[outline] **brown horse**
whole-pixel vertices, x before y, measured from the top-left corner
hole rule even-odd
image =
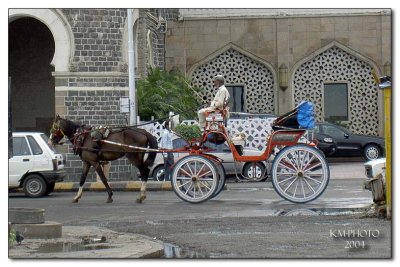
[[[108,194],[107,204],[113,202],[112,198],[113,194],[112,190],[109,185],[100,165],[100,161],[112,161],[120,158],[126,156],[130,162],[138,168],[141,174],[142,184],[140,192],[140,196],[137,200],[140,204],[146,197],[146,188],[149,172],[149,168],[153,163],[156,156],[156,152],[150,152],[146,160],[144,160],[145,150],[138,150],[134,151],[129,148],[120,147],[109,143],[104,143],[100,140],[94,140],[91,136],[91,128],[87,127],[81,126],[67,119],[64,119],[57,115],[53,123],[50,133],[49,144],[53,145],[57,144],[66,136],[74,146],[74,150],[80,157],[83,162],[83,168],[81,176],[79,190],[72,203],[77,203],[82,196],[83,186],[90,168],[92,166],[94,167],[105,187]],[[158,145],[155,137],[143,129],[128,127],[122,127],[117,129],[111,129],[109,135],[105,140],[120,144],[138,147],[157,149]]]

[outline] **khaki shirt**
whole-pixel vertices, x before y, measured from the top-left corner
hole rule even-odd
[[[230,97],[230,95],[227,89],[224,85],[223,85],[219,87],[217,92],[215,96],[213,102],[212,100],[211,105],[210,107],[216,109],[223,109],[224,102],[227,101]]]

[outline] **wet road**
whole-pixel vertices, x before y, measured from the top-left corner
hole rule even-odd
[[[114,192],[114,203],[106,204],[106,192],[85,192],[79,204],[70,203],[75,193],[69,192],[52,193],[48,198],[30,199],[21,195],[11,195],[9,202],[10,207],[42,208],[46,209],[46,220],[61,222],[65,225],[87,225],[104,227],[121,232],[130,232],[144,234],[160,240],[193,250],[206,257],[241,258],[298,258],[309,257],[338,258],[389,257],[391,250],[390,238],[391,234],[390,222],[375,218],[361,218],[360,214],[349,213],[372,203],[372,193],[362,189],[363,175],[362,164],[355,164],[347,169],[341,164],[331,166],[332,178],[326,190],[321,197],[310,203],[300,205],[283,200],[274,190],[270,182],[258,183],[228,183],[228,188],[215,198],[204,203],[194,205],[182,201],[171,191],[149,192],[144,204],[134,202],[139,192]],[[377,230],[380,234],[379,238],[337,238],[334,233],[338,230]],[[283,216],[289,211],[305,209],[317,212],[321,216]],[[347,241],[360,245],[357,241],[364,241],[364,247],[355,249],[346,248]],[[335,177],[336,173],[342,173],[342,177]],[[347,179],[344,174],[354,176]]]

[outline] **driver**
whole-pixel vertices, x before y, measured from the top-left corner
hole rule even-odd
[[[206,118],[206,112],[211,112],[217,110],[223,110],[230,97],[230,95],[227,89],[224,84],[225,82],[224,78],[222,75],[218,75],[214,77],[213,82],[213,87],[218,89],[213,101],[212,101],[210,106],[206,108],[201,109],[198,111],[199,125],[201,129],[205,127],[206,123],[205,116]]]

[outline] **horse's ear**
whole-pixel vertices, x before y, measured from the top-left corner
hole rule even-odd
[[[56,116],[56,120],[60,119],[60,115],[58,113]]]

